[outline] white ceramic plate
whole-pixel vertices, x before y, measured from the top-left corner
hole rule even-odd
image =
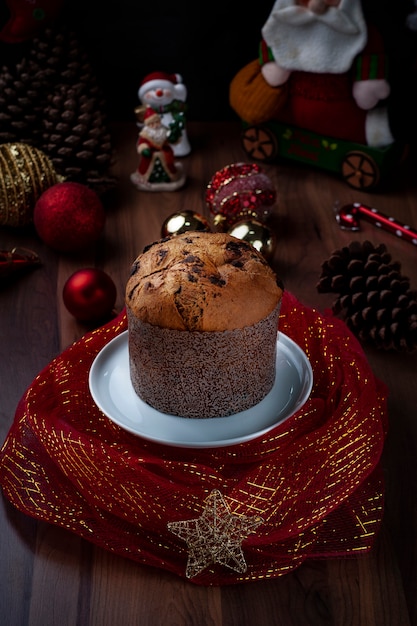
[[[135,392],[130,381],[128,345],[128,330],[112,340],[102,349],[93,362],[89,375],[89,385],[92,398],[98,407],[107,417],[127,431],[146,439],[166,445],[193,448],[221,447],[242,443],[263,435],[288,418],[301,408],[308,398],[312,389],[313,377],[311,366],[305,354],[298,345],[282,332],[278,332],[277,349],[277,375],[273,388],[262,401],[252,408],[230,416],[207,419],[191,419],[161,413],[140,399]]]

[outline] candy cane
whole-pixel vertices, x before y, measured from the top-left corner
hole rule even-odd
[[[377,227],[387,231],[396,236],[405,240],[417,246],[417,231],[410,226],[400,222],[394,218],[386,215],[378,210],[359,203],[353,203],[340,208],[337,206],[335,207],[336,215],[336,219],[339,225],[342,229],[356,231],[360,230],[360,220],[361,218],[373,224]]]

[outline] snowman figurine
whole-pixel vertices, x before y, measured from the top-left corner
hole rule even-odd
[[[136,113],[139,120],[144,109],[150,107],[160,115],[163,125],[169,129],[169,140],[175,155],[180,157],[188,155],[191,150],[185,125],[186,122],[185,117],[187,90],[182,81],[181,75],[177,74],[169,74],[157,71],[147,75],[141,82],[138,92],[138,96],[142,106],[136,109]]]

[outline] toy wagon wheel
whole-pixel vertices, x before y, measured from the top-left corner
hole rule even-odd
[[[278,155],[278,147],[277,140],[273,133],[267,128],[260,126],[252,126],[245,129],[245,130],[242,136],[243,147],[250,158],[262,161],[267,161],[272,159]]]
[[[342,175],[346,182],[352,187],[356,189],[369,189],[375,187],[379,181],[379,169],[373,158],[368,155],[364,152],[358,151],[350,151],[345,157],[342,163]]]

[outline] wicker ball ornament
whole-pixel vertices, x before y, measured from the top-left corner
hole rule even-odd
[[[63,181],[62,177],[57,174],[51,161],[42,151],[32,146],[21,143],[7,143],[0,145],[0,226],[21,227],[29,225],[33,220],[34,207],[43,192],[53,185]]]
[[[332,305],[333,313],[343,316],[348,326],[360,340],[377,348],[402,352],[413,352],[417,350],[417,292],[411,289],[409,279],[401,274],[401,264],[393,261],[384,244],[375,246],[369,241],[364,242],[353,242],[349,245],[334,251],[322,265],[322,271],[317,286],[318,293],[334,293],[338,294]]]

